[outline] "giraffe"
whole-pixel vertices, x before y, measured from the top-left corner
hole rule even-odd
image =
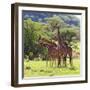
[[[68,45],[62,38],[60,34],[59,27],[57,27],[57,36],[59,47],[63,54],[63,62],[66,68],[66,65],[67,67],[66,60],[68,54],[70,61],[70,65],[72,66],[73,65],[72,60],[72,48],[69,46]],[[58,60],[58,65],[59,65],[61,60]]]

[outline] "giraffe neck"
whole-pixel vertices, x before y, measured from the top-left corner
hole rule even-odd
[[[62,40],[61,35],[59,29],[58,30],[57,34],[58,38],[58,42],[60,46],[62,44]]]

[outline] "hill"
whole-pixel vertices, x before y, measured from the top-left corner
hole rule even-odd
[[[45,18],[53,17],[54,16],[58,16],[67,24],[71,26],[76,26],[76,27],[80,26],[80,21],[78,17],[76,17],[80,15],[78,14],[79,15],[75,14],[70,14],[68,13],[69,14],[65,13],[60,12],[62,13],[58,12],[46,12],[42,11],[44,12],[36,11],[23,11],[23,15],[22,13],[24,19],[32,18],[31,19],[33,20],[31,21],[39,22],[46,23],[45,20]]]

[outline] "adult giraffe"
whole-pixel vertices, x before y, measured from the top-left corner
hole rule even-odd
[[[38,42],[39,42],[40,45],[47,48],[48,50],[48,58],[50,61],[50,66],[54,67],[53,66],[55,61],[55,65],[58,63],[56,63],[58,59],[58,58],[61,53],[59,53],[59,50],[56,44],[44,38],[42,38],[40,37]],[[46,61],[47,63],[46,65],[48,65],[48,61],[49,60]]]
[[[71,67],[73,65],[72,60],[72,48],[69,46],[68,45],[62,38],[59,30],[60,28],[61,27],[57,26],[57,36],[59,47],[63,54],[63,61],[66,68],[67,64],[66,65],[67,54],[69,57]],[[61,60],[58,60],[58,65],[59,65]]]

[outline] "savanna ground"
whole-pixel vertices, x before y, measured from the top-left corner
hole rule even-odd
[[[80,57],[79,59],[80,55],[81,54],[79,54],[75,56],[74,52],[73,54],[73,58],[72,59],[73,63],[73,67],[71,67],[69,62],[69,58],[67,58],[67,67],[63,67],[63,64],[61,68],[60,66],[59,68],[55,66],[55,62],[53,67],[50,66],[50,61],[48,61],[48,66],[46,60],[43,60],[36,58],[33,60],[24,59],[24,77],[32,77],[47,76],[59,76],[74,75],[80,75]],[[77,48],[73,48],[73,51],[78,52],[80,51],[80,43],[78,42],[73,44],[75,46],[73,47],[77,47]]]
[[[32,77],[47,76],[59,76],[74,75],[79,75],[80,73],[80,59],[78,58],[74,58],[73,61],[73,67],[70,67],[69,61],[67,58],[67,67],[57,67],[53,66],[55,67],[50,67],[50,65],[46,66],[48,65],[46,65],[46,61],[41,61],[43,60],[36,61],[24,60],[24,77]],[[50,62],[48,63],[50,64]]]

